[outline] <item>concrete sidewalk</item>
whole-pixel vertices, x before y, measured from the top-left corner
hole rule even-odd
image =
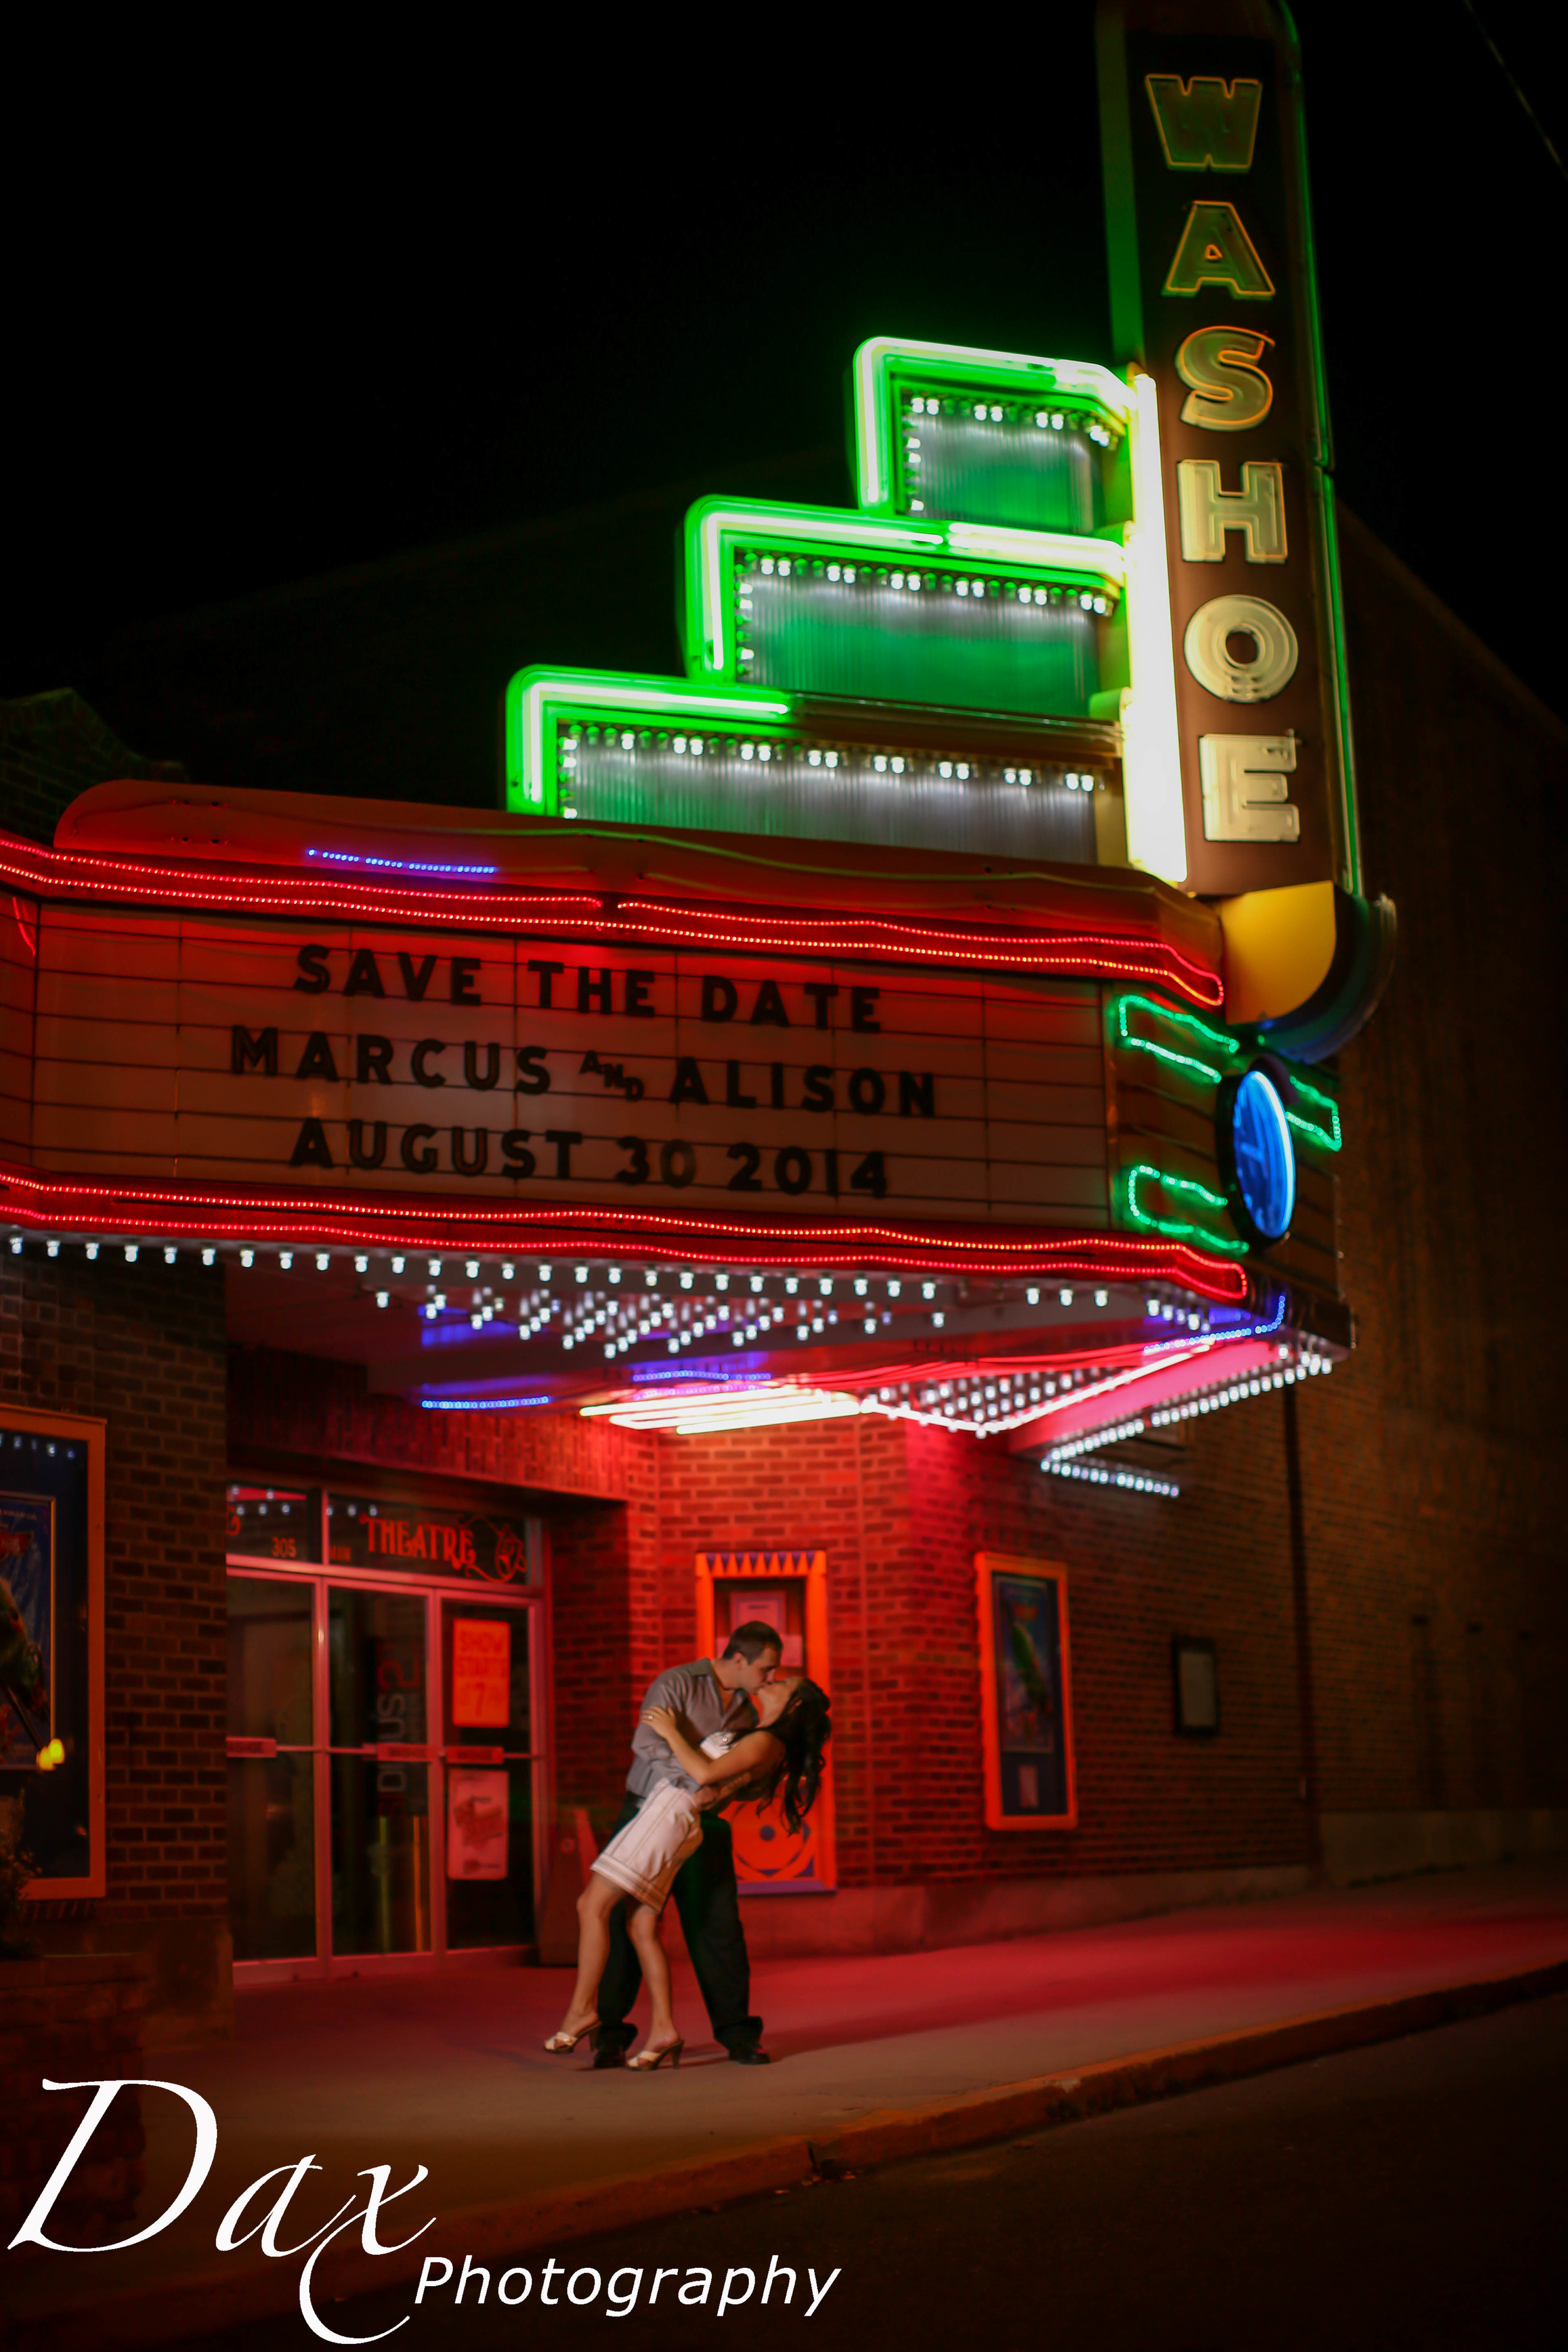
[[[159,2341],[293,2300],[300,2263],[266,2260],[256,2242],[218,2256],[214,2233],[234,2197],[262,2174],[311,2154],[319,2165],[290,2208],[282,2242],[295,2246],[363,2188],[361,2168],[384,2163],[395,2189],[423,2162],[430,2178],[384,2216],[383,2241],[401,2241],[434,2212],[441,2221],[418,2249],[505,2251],[775,2186],[841,2151],[862,2162],[966,2137],[1076,2111],[1070,2095],[1092,2074],[1110,2103],[1399,2032],[1545,1985],[1540,1970],[1568,1969],[1568,1859],[1552,1858],[1347,1892],[1325,1891],[988,1945],[886,1957],[766,1962],[753,1986],[775,2063],[766,2071],[730,2066],[711,2042],[685,1963],[677,1969],[677,2011],[691,2038],[679,2072],[593,2074],[585,2054],[551,2060],[539,2046],[566,2002],[567,1971],[511,1969],[271,1989],[241,1995],[235,2042],[156,2053],[146,2073],[200,2092],[217,2112],[218,2154],[208,2183],[183,2219],[144,2246],[110,2254],[0,2256],[0,2298],[15,2341],[90,2342],[101,2347]],[[186,2175],[195,2127],[183,2101],[147,2092],[148,2181],[138,2226],[164,2210]],[[360,2260],[325,2281],[326,2291],[391,2282],[394,2263]]]

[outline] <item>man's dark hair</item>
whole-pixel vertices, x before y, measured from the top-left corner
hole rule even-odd
[[[743,1658],[748,1664],[754,1664],[765,1650],[776,1650],[782,1657],[783,1638],[776,1627],[760,1621],[750,1621],[732,1630],[721,1656]]]

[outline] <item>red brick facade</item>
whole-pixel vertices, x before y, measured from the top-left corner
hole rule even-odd
[[[162,2016],[223,2016],[229,2000],[224,1750],[226,1692],[226,1606],[224,1575],[223,1485],[226,1456],[224,1274],[187,1255],[172,1267],[149,1250],[130,1265],[118,1251],[89,1264],[78,1249],[49,1261],[37,1246],[20,1258],[0,1254],[0,1402],[101,1418],[107,1423],[105,1578],[107,1897],[100,1903],[70,1903],[42,1929],[51,1948],[150,1951],[154,1967],[150,2006]]]

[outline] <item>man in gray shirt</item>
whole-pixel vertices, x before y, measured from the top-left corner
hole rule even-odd
[[[635,1817],[647,1795],[662,1780],[691,1790],[696,1785],[676,1762],[668,1745],[643,1721],[648,1707],[662,1705],[678,1717],[693,1745],[720,1731],[738,1737],[757,1727],[752,1694],[771,1679],[782,1661],[782,1646],[777,1629],[757,1621],[735,1629],[721,1656],[667,1669],[655,1679],[639,1708],[625,1801],[614,1827],[617,1831]],[[717,1811],[702,1815],[702,1844],[677,1874],[672,1889],[689,1951],[716,2038],[738,2063],[763,2063],[761,2018],[749,2013],[749,1958],[740,1916],[731,1828]],[[610,1951],[598,1992],[599,2024],[594,2034],[595,2068],[620,2065],[636,2034],[626,2019],[641,1983],[641,1967],[626,1930],[623,1905],[610,1914]]]
[[[690,1792],[698,1785],[678,1763],[666,1741],[645,1722],[647,1711],[656,1706],[666,1707],[678,1717],[694,1746],[718,1731],[737,1738],[757,1727],[757,1717],[750,1694],[772,1676],[742,1655],[732,1656],[728,1650],[720,1660],[702,1659],[662,1671],[645,1694],[632,1741],[633,1761],[626,1781],[627,1791],[641,1801],[660,1781],[668,1781]]]

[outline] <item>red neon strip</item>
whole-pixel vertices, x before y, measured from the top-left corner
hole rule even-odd
[[[1158,1236],[1047,1235],[1033,1228],[984,1228],[846,1220],[752,1222],[719,1213],[627,1212],[619,1208],[451,1204],[387,1194],[336,1209],[316,1194],[258,1187],[225,1192],[153,1182],[101,1183],[0,1165],[0,1217],[35,1229],[87,1230],[141,1239],[182,1234],[216,1241],[443,1252],[679,1255],[718,1265],[858,1266],[871,1263],[901,1272],[1172,1281],[1215,1301],[1240,1302],[1248,1295],[1243,1269]]]
[[[1265,1341],[1252,1338],[1214,1341],[1205,1348],[1194,1348],[1178,1362],[1154,1361],[1142,1380],[1128,1381],[1112,1391],[1087,1392],[1080,1401],[1005,1432],[1010,1453],[1061,1444],[1075,1435],[1129,1418],[1144,1415],[1168,1400],[1183,1398],[1236,1378],[1279,1368],[1280,1335],[1272,1335]]]
[[[622,898],[608,908],[601,894],[527,892],[510,885],[461,892],[405,889],[322,876],[285,883],[254,877],[43,849],[10,838],[0,850],[0,879],[31,893],[221,913],[513,930],[554,923],[595,939],[688,943],[707,948],[824,954],[863,953],[1116,977],[1166,986],[1195,1004],[1216,1010],[1225,1001],[1218,974],[1166,941],[1109,931],[1049,935],[906,919],[763,915],[737,908]]]
[[[805,1373],[802,1377],[860,1394],[896,1381],[913,1388],[947,1377],[952,1370],[971,1381],[1005,1375],[1016,1378],[1037,1372],[1054,1377],[1064,1370],[1092,1368],[1110,1372],[1137,1364],[1148,1353],[1148,1343],[1140,1341],[1094,1348],[1077,1346],[1058,1351],[1041,1350],[1037,1332],[1020,1332],[1033,1343],[1016,1354],[963,1354],[964,1346],[974,1343],[973,1335],[944,1333],[937,1336],[953,1350],[938,1360],[930,1354],[932,1339],[921,1334],[921,1353],[917,1360],[909,1354],[872,1370],[852,1369],[839,1373]],[[878,1334],[884,1345],[897,1344],[888,1333]],[[835,1353],[843,1352],[847,1345],[842,1339],[835,1344]]]

